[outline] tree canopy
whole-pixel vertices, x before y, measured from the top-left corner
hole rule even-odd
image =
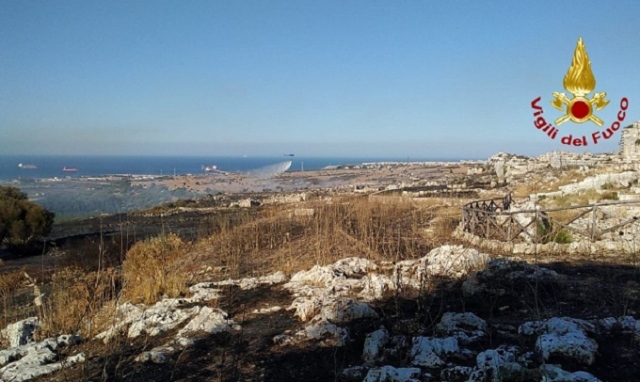
[[[19,190],[18,188],[6,186],[0,186],[0,244],[5,241],[20,243],[28,242],[36,238],[48,235],[54,220],[54,214],[37,204],[28,200],[27,195]]]

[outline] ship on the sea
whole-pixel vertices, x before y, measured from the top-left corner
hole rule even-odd
[[[63,167],[62,171],[65,172],[77,172],[78,170],[77,168],[73,167],[65,167],[67,166]]]
[[[37,169],[39,168],[35,165],[31,164],[27,164],[19,163],[18,166],[18,168],[23,169],[28,169],[30,170]]]

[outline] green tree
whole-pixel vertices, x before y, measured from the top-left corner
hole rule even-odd
[[[0,186],[0,244],[6,241],[14,243],[26,243],[38,237],[46,236],[50,232],[54,218],[54,214],[39,205],[28,200],[27,195],[22,192],[17,188],[11,187]]]

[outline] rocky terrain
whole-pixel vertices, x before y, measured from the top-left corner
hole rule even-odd
[[[484,164],[468,164],[453,171],[438,170],[441,177],[415,175],[417,170],[385,164],[387,171],[399,171],[393,179],[364,181],[347,187],[274,193],[226,194],[177,203],[139,212],[61,224],[54,233],[62,240],[45,262],[34,263],[0,279],[0,297],[4,297],[0,379],[10,381],[36,380],[223,381],[632,381],[639,375],[640,327],[640,283],[635,228],[640,206],[614,204],[618,201],[634,202],[638,187],[637,170],[623,159],[588,155],[589,162],[555,166],[551,155],[535,159],[499,153]],[[475,199],[500,197],[513,193],[512,211],[525,211],[519,224],[529,229],[508,245],[462,232],[461,207]],[[540,226],[530,223],[545,210],[550,226],[558,222],[587,235],[570,234],[561,241],[537,242]],[[86,234],[93,234],[93,246],[74,252],[67,248]],[[143,238],[174,231],[186,241],[174,238],[154,244]],[[121,238],[130,229],[140,235],[141,249]],[[595,221],[601,230],[616,228],[590,241]],[[598,206],[594,213],[580,215],[580,205]],[[89,248],[99,256],[78,257]],[[4,272],[18,268],[7,261]],[[11,283],[22,283],[23,289],[10,288]],[[575,214],[561,209],[577,207]]]
[[[189,288],[189,295],[181,298],[165,298],[152,305],[119,302],[109,328],[88,339],[69,334],[37,341],[32,338],[40,322],[34,317],[7,326],[1,334],[10,346],[0,352],[0,379],[21,382],[44,374],[55,380],[95,380],[99,378],[135,380],[257,380],[426,381],[631,381],[640,370],[637,363],[640,322],[634,318],[639,302],[635,271],[553,264],[544,268],[515,258],[498,258],[461,246],[442,246],[415,260],[378,262],[350,256],[328,265],[317,266],[288,275],[279,272],[263,277],[196,283]],[[593,299],[589,294],[598,291],[611,296]]]

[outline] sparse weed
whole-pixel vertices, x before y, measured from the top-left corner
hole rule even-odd
[[[550,223],[543,223],[542,221],[538,221],[538,235],[541,239],[541,243],[549,243],[554,242],[560,244],[568,244],[574,241],[570,231],[563,227],[558,224]]]

